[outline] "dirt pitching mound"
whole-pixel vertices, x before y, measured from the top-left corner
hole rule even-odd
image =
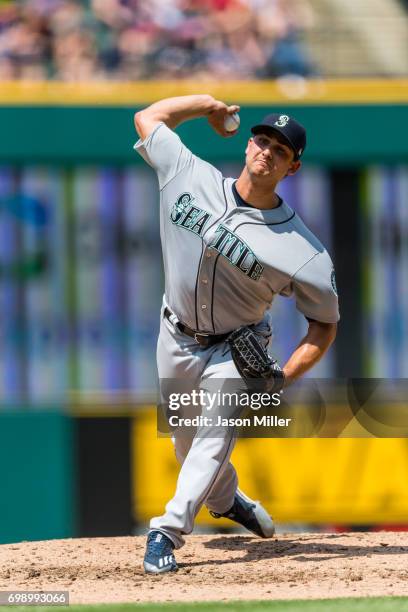
[[[189,536],[185,547],[175,553],[180,568],[178,572],[161,576],[146,576],[141,568],[146,540],[142,537],[77,539],[30,542],[0,546],[0,590],[69,590],[71,603],[194,601],[214,600],[319,598],[353,596],[408,595],[408,533],[377,532],[373,533],[321,534],[287,534],[268,540],[262,540],[249,536]]]

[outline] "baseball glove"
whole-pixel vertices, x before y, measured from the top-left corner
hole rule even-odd
[[[255,332],[251,328],[246,326],[238,329],[231,333],[227,339],[231,349],[231,354],[236,367],[250,390],[271,393],[280,392],[284,386],[285,378],[284,374],[277,361],[270,358],[265,347],[263,346]]]

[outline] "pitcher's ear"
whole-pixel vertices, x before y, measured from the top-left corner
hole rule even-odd
[[[295,174],[301,167],[302,166],[302,162],[299,160],[292,162],[291,167],[289,168],[286,176],[291,176]]]

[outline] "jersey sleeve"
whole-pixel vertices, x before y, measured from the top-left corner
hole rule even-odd
[[[326,250],[318,253],[298,270],[292,278],[292,288],[295,295],[297,309],[308,318],[325,323],[335,323],[340,319],[334,266]]]
[[[152,168],[157,172],[160,190],[188,164],[191,163],[194,156],[191,152],[182,142],[177,134],[163,123],[159,123],[148,137],[143,140],[139,139],[133,147]]]

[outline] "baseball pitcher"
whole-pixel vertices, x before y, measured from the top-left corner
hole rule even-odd
[[[327,251],[292,209],[275,193],[279,181],[299,171],[306,142],[305,128],[287,114],[270,114],[251,129],[242,172],[238,178],[225,178],[215,167],[194,155],[173,130],[184,121],[205,116],[214,130],[222,137],[232,136],[227,119],[240,109],[235,105],[230,106],[207,95],[191,95],[162,100],[135,114],[135,125],[139,138],[134,148],[157,173],[160,192],[160,227],[165,273],[165,288],[157,353],[159,378],[162,382],[168,380],[190,381],[194,389],[214,389],[236,380],[237,389],[252,386],[273,394],[304,374],[324,355],[334,340],[339,313],[333,265]],[[274,534],[274,522],[261,504],[252,500],[239,489],[237,475],[230,459],[235,440],[234,428],[202,423],[187,436],[184,429],[172,431],[176,455],[181,466],[174,496],[167,504],[164,514],[151,520],[144,563],[146,573],[162,573],[177,570],[174,550],[184,545],[183,535],[191,533],[197,513],[204,503],[213,516],[230,518],[260,537],[267,538]],[[271,334],[269,309],[276,294],[295,298],[298,310],[308,319],[308,331],[283,367],[269,357],[267,348]],[[236,415],[237,407],[232,404],[227,410],[226,416]]]

